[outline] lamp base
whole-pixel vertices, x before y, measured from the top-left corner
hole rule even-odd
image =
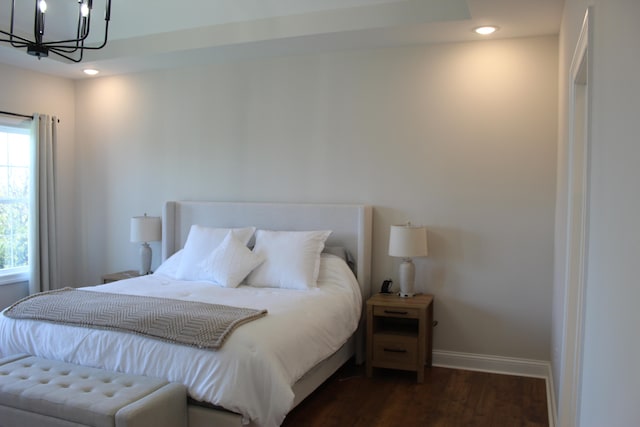
[[[415,268],[413,263],[410,258],[405,258],[401,264],[399,269],[400,283],[400,289],[399,296],[405,298],[409,298],[415,296],[414,288],[415,272]]]
[[[151,262],[152,252],[150,246],[145,241],[140,248],[140,253],[141,261],[139,273],[141,275],[147,275],[151,273]]]

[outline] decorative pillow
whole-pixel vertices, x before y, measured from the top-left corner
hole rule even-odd
[[[235,237],[233,232],[229,232],[221,244],[207,257],[201,262],[199,267],[200,275],[199,280],[206,280],[211,281],[224,287],[233,288],[237,287],[253,269],[257,267],[263,260],[260,256],[252,252],[248,247]]]
[[[264,262],[251,272],[247,278],[247,285],[261,287],[273,287],[295,289],[308,289],[316,286],[320,262],[320,254],[331,231],[277,231],[257,230],[256,235],[256,240],[253,252],[264,258]]]
[[[181,249],[172,255],[167,259],[155,270],[154,274],[161,274],[172,278],[176,278],[178,269],[182,258],[183,249]]]
[[[196,225],[192,225],[185,244],[181,262],[177,272],[176,278],[180,280],[197,280],[200,275],[199,268],[199,264],[217,248],[222,242],[228,233],[232,232],[239,241],[246,245],[249,241],[255,231],[255,227],[237,228],[213,228]]]

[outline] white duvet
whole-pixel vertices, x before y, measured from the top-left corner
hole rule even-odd
[[[317,288],[306,291],[242,286],[235,289],[223,288],[204,282],[178,281],[156,274],[83,289],[94,291],[155,296],[269,310],[265,317],[240,326],[227,339],[221,349],[214,351],[173,344],[132,334],[24,320],[14,320],[0,315],[0,356],[26,353],[46,358],[130,373],[164,378],[185,384],[191,397],[197,400],[211,403],[241,414],[258,425],[267,427],[280,425],[293,404],[294,396],[291,386],[310,369],[341,347],[356,330],[360,316],[362,299],[356,279],[342,259],[323,255]]]

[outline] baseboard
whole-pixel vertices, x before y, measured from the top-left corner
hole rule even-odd
[[[549,363],[548,375],[546,379],[548,411],[549,415],[549,427],[553,427],[556,425],[557,417],[556,419],[557,409],[557,405],[554,386],[553,375],[553,371]]]
[[[546,385],[548,415],[549,419],[549,427],[555,427],[556,404],[552,378],[552,371],[550,362],[546,361],[477,354],[434,350],[433,353],[433,366],[503,374],[541,378],[545,379]]]
[[[433,350],[433,365],[452,368],[522,376],[544,378],[548,378],[550,362],[536,360],[504,357],[500,356]]]

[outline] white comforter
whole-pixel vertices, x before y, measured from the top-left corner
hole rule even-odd
[[[242,286],[236,289],[222,288],[209,283],[177,281],[158,274],[83,289],[94,291],[143,295],[199,301],[268,310],[267,316],[237,328],[218,351],[204,350],[142,337],[138,335],[33,321],[15,320],[0,315],[0,356],[27,353],[46,358],[131,373],[164,378],[185,384],[194,399],[212,403],[241,414],[260,426],[279,426],[293,405],[294,395],[291,386],[311,368],[341,347],[358,327],[362,298],[355,278],[344,262],[336,257],[322,256],[318,288],[306,291]]]

